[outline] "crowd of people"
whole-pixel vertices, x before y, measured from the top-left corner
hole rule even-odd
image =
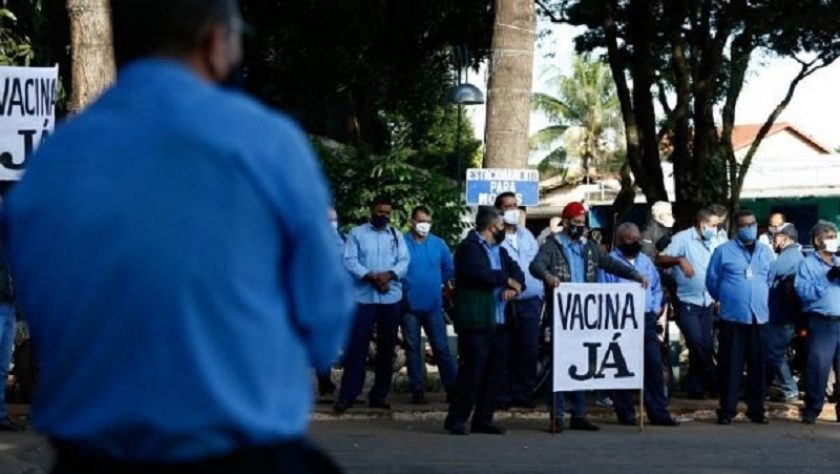
[[[768,386],[775,385],[785,402],[799,399],[799,389],[786,355],[798,322],[807,316],[810,326],[802,421],[812,424],[822,411],[829,370],[840,361],[840,263],[837,259],[837,230],[833,224],[821,221],[810,231],[814,252],[805,257],[796,228],[779,213],[771,214],[766,233],[759,235],[755,214],[744,208],[733,215],[733,237],[729,239],[727,208],[713,205],[696,213],[692,226],[677,233],[670,203],[655,203],[644,231],[629,221],[616,226],[612,251],[590,238],[585,205],[572,201],[537,239],[525,226],[525,215],[513,193],[501,193],[493,206],[478,208],[474,226],[452,255],[443,240],[431,233],[433,212],[423,205],[412,210],[408,233],[401,235],[389,224],[393,203],[383,196],[372,201],[370,221],[353,229],[344,241],[331,212],[346,268],[354,278],[357,309],[352,335],[343,358],[344,371],[335,411],[340,414],[351,408],[362,390],[368,348],[375,334],[377,351],[374,385],[367,397],[370,408],[390,408],[386,400],[393,374],[394,345],[401,326],[407,352],[407,368],[412,404],[426,403],[420,328],[426,333],[450,405],[444,427],[452,434],[505,432],[493,419],[494,410],[512,407],[536,408],[537,362],[543,319],[553,314],[551,292],[562,283],[638,283],[645,286],[644,408],[651,425],[679,426],[669,410],[657,324],[669,304],[688,348],[689,368],[684,385],[689,399],[719,398],[718,423],[728,425],[735,416],[744,376],[748,418],[754,423],[767,424],[765,402]],[[551,393],[546,402],[554,430],[562,431],[565,411],[570,412],[569,429],[598,430],[587,417],[587,392]],[[609,394],[619,424],[637,424],[634,392],[615,391]],[[441,296],[443,288],[454,288],[454,307],[451,316],[458,339],[457,362],[448,345]]]

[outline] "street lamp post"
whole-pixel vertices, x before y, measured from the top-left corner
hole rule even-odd
[[[462,132],[462,123],[463,107],[467,105],[479,105],[485,102],[484,96],[480,89],[468,82],[468,54],[463,46],[456,49],[456,56],[458,56],[458,70],[457,85],[448,91],[446,95],[446,104],[457,105],[456,146],[456,152],[457,182],[460,188],[462,181],[462,140],[461,136]],[[462,82],[462,70],[466,70],[466,77],[464,82]]]

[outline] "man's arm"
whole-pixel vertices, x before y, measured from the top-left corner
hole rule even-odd
[[[817,274],[813,270],[806,259],[799,264],[794,283],[794,287],[802,302],[813,302],[818,300],[824,295],[827,288],[823,282],[821,276]]]
[[[715,301],[719,301],[720,293],[720,283],[722,268],[722,252],[720,247],[713,252],[706,274],[706,289]]]
[[[649,274],[650,282],[650,287],[652,298],[652,306],[658,310],[656,311],[662,311],[663,291],[659,274],[659,273],[651,262]]]
[[[410,254],[401,234],[397,232],[396,236],[397,258],[396,264],[392,270],[397,279],[402,279],[407,275],[410,262]]]
[[[596,246],[588,244],[593,246],[594,254],[597,260],[598,267],[606,272],[621,278],[632,280],[639,282],[643,281],[644,276],[628,265],[616,259],[610,255],[602,251]]]
[[[550,241],[551,236],[547,241],[541,245],[536,256],[529,266],[529,271],[533,277],[540,280],[544,280],[551,276],[553,276],[550,271],[550,255],[551,251],[549,247],[551,245],[557,245]]]
[[[345,244],[344,253],[344,260],[345,266],[349,273],[359,280],[363,280],[372,273],[362,264],[359,258],[359,249],[360,243],[358,239],[358,230],[354,229],[348,236]]]
[[[475,263],[487,258],[482,248],[474,245],[468,245],[461,244],[456,252],[455,259],[455,265],[458,270],[459,274],[474,284],[490,288],[506,287],[507,283],[507,277],[502,270],[492,270],[489,265],[478,265]]]
[[[520,284],[520,289],[517,289],[520,294],[526,290],[525,281],[525,276],[522,269],[516,261],[510,257],[508,253],[502,248],[501,253],[502,257],[505,261],[505,267],[508,271],[507,277]]]
[[[441,264],[442,280],[444,284],[450,281],[454,278],[455,271],[454,267],[454,263],[452,255],[449,249],[443,240],[439,241],[440,245],[441,259]]]

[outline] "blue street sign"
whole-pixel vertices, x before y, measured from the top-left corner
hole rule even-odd
[[[520,206],[537,206],[539,202],[539,174],[537,170],[531,169],[468,169],[466,179],[466,205],[471,206],[493,205],[497,195],[506,192],[512,192],[517,195],[517,200]]]

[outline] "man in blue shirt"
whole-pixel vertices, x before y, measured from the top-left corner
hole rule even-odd
[[[402,235],[389,225],[393,206],[391,199],[385,196],[378,196],[371,202],[371,217],[369,222],[353,229],[347,237],[344,255],[345,264],[355,283],[354,294],[357,310],[348,345],[343,357],[344,368],[338,400],[335,405],[335,412],[341,414],[348,410],[362,391],[365,377],[365,363],[375,326],[376,341],[375,382],[368,395],[369,407],[390,410],[390,405],[385,401],[392,384],[394,354],[401,314],[402,286],[400,280],[406,276],[411,258]]]
[[[330,225],[334,232],[335,244],[339,252],[340,260],[336,271],[347,273],[343,261],[343,254],[345,243],[344,237],[340,230],[337,212],[333,206],[328,209],[327,215]],[[318,385],[319,394],[322,398],[334,394],[336,387],[332,380],[332,366],[317,373]]]
[[[714,319],[713,310],[714,300],[705,287],[706,271],[714,249],[712,241],[717,234],[718,216],[704,208],[695,215],[694,226],[675,234],[667,248],[656,259],[656,264],[664,268],[671,268],[677,287],[677,323],[685,339],[689,352],[689,370],[686,386],[688,397],[694,399],[704,399],[709,391],[714,395],[717,389],[716,370],[714,362],[713,323]]]
[[[506,237],[502,245],[525,273],[526,290],[515,300],[508,305],[509,318],[507,327],[510,342],[509,361],[505,366],[499,404],[500,408],[515,406],[529,408],[535,408],[534,393],[537,382],[537,367],[544,288],[541,282],[530,274],[527,270],[539,251],[539,245],[531,232],[519,223],[521,214],[515,194],[510,191],[497,195],[495,206],[502,214],[505,225]]]
[[[275,472],[304,465],[310,457],[303,441],[312,404],[311,367],[322,370],[334,360],[344,339],[352,305],[348,275],[334,270],[337,257],[332,232],[324,216],[329,204],[327,187],[306,137],[290,120],[218,85],[233,73],[239,60],[241,19],[233,1],[224,0],[171,0],[164,2],[121,0],[110,4],[118,73],[117,84],[88,109],[65,124],[33,156],[23,180],[12,190],[4,210],[4,234],[19,300],[27,317],[40,365],[39,393],[33,411],[35,426],[52,440],[57,452],[56,472],[196,472],[212,467],[225,472]]]
[[[623,223],[616,228],[616,247],[611,253],[612,257],[624,263],[646,277],[650,283],[646,289],[645,304],[644,348],[644,405],[651,424],[662,426],[678,426],[678,422],[674,420],[667,408],[668,402],[663,378],[661,345],[657,333],[657,320],[662,311],[663,292],[658,272],[651,259],[642,252],[641,232],[634,223]],[[620,424],[635,425],[636,421],[634,400],[635,390],[614,391],[613,398],[614,408]],[[603,283],[623,283],[632,281],[604,271],[599,279]]]
[[[720,405],[718,412],[718,424],[729,424],[735,415],[740,393],[740,387],[745,361],[747,369],[747,379],[746,400],[748,408],[747,415],[753,423],[764,424],[768,422],[764,409],[766,328],[769,317],[768,300],[770,287],[774,279],[771,250],[768,246],[757,243],[757,224],[755,216],[750,210],[742,209],[734,216],[737,227],[737,238],[717,248],[713,255],[706,274],[706,285],[711,296],[720,302],[719,363]]]
[[[805,405],[802,411],[802,421],[807,424],[815,423],[823,409],[825,390],[832,362],[840,358],[840,259],[836,256],[838,249],[837,227],[830,222],[820,221],[813,228],[811,234],[816,251],[799,264],[794,285],[809,319],[808,354],[806,370],[806,386]],[[840,408],[836,408],[837,421],[840,421]]]
[[[793,224],[787,223],[773,237],[772,245],[778,255],[773,264],[775,279],[770,290],[769,305],[770,316],[767,331],[767,341],[766,356],[768,373],[767,378],[768,383],[772,383],[775,377],[781,396],[781,401],[795,401],[799,394],[798,386],[791,373],[786,354],[789,346],[795,335],[795,325],[797,318],[801,313],[801,304],[794,287],[796,273],[803,258],[801,248],[798,243],[798,232]]]
[[[450,284],[454,277],[454,264],[449,248],[443,240],[431,233],[432,223],[432,212],[425,206],[418,206],[413,209],[411,219],[411,231],[405,234],[405,242],[410,255],[410,262],[407,275],[403,280],[404,290],[402,322],[403,338],[406,346],[408,378],[413,404],[425,404],[424,383],[425,352],[421,344],[420,330],[422,326],[433,352],[434,361],[438,368],[442,384],[447,392],[451,392],[456,376],[455,360],[449,349],[446,326],[442,310],[442,292],[444,284]]]

